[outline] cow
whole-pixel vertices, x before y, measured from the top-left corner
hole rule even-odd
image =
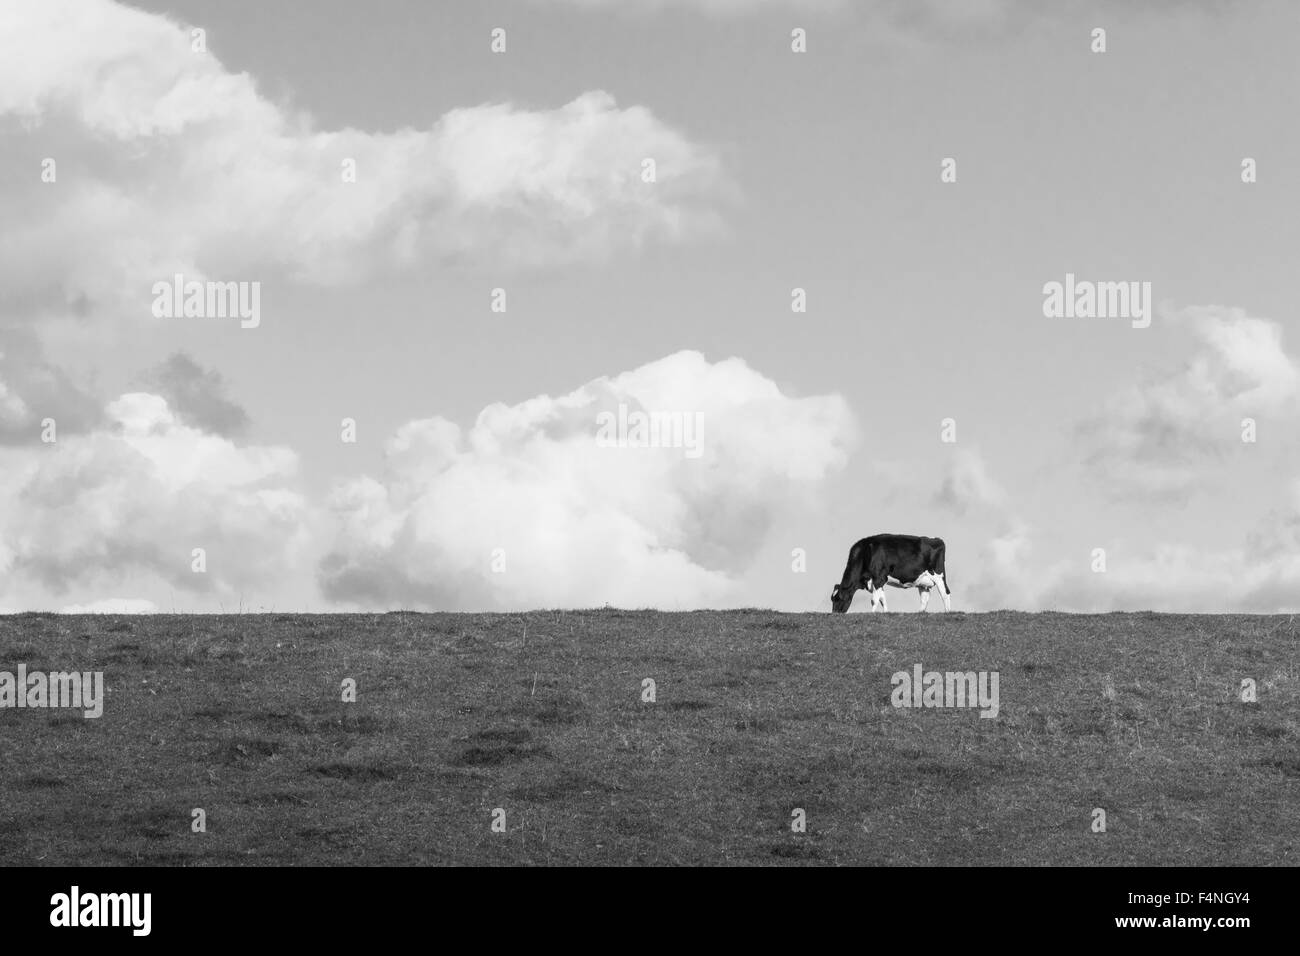
[[[841,582],[835,585],[831,596],[833,613],[846,613],[857,589],[864,588],[871,594],[873,614],[879,605],[882,611],[887,611],[884,589],[886,585],[905,589],[915,587],[919,590],[922,612],[927,608],[930,588],[936,588],[943,600],[946,612],[951,610],[950,591],[945,575],[945,543],[939,538],[892,534],[877,534],[860,540],[852,546]]]

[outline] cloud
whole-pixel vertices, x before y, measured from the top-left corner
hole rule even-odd
[[[481,259],[502,267],[599,260],[616,250],[710,233],[721,226],[714,201],[726,188],[716,155],[639,107],[621,108],[605,91],[586,92],[560,108],[533,110],[499,102],[452,110],[428,128],[381,133],[352,129],[321,130],[309,114],[267,101],[248,74],[229,72],[211,52],[195,52],[189,30],[167,19],[104,0],[10,0],[0,7],[0,206],[7,211],[0,225],[0,307],[13,316],[84,315],[106,306],[148,317],[152,283],[173,277],[257,281],[278,276],[327,285],[430,263]],[[39,182],[32,155],[55,160],[56,181]],[[642,161],[656,160],[657,182],[642,182]],[[355,162],[355,182],[344,182],[344,163]]]
[[[213,434],[229,437],[243,432],[250,423],[246,411],[228,398],[222,376],[214,370],[205,370],[184,353],[178,351],[142,376],[150,391],[162,397],[179,422]]]
[[[817,494],[826,476],[844,465],[854,433],[850,412],[839,396],[791,397],[737,358],[711,364],[697,352],[682,352],[611,378],[600,378],[566,395],[487,407],[467,433],[442,418],[414,421],[401,428],[389,442],[383,479],[364,477],[336,489],[333,501],[339,523],[337,540],[319,568],[322,589],[333,600],[367,605],[456,608],[620,605],[690,608],[737,600],[741,577],[779,514]],[[683,447],[608,447],[597,441],[601,413],[618,417],[620,404],[628,421],[638,412],[698,416],[699,457]]]
[[[1250,316],[1242,309],[1213,306],[1190,308],[1164,317],[1169,329],[1189,335],[1199,348],[1182,368],[1157,375],[1143,385],[1124,390],[1095,415],[1081,423],[1076,434],[1082,444],[1085,465],[1096,481],[1106,484],[1114,494],[1182,498],[1206,481],[1207,464],[1241,441],[1242,418],[1279,414],[1295,415],[1300,394],[1300,366],[1284,349],[1281,325],[1273,320]]]
[[[535,6],[567,7],[579,10],[652,14],[670,11],[688,11],[721,18],[732,18],[769,13],[834,16],[838,19],[852,19],[888,42],[910,44],[923,37],[946,38],[1000,28],[1017,27],[1040,12],[1036,6],[1021,0],[872,0],[868,3],[857,0],[524,0]]]
[[[986,538],[972,567],[972,586],[966,590],[968,606],[982,610],[1009,608],[1095,613],[1148,610],[1176,613],[1293,613],[1300,610],[1300,481],[1292,481],[1284,500],[1235,543],[1229,535],[1204,535],[1193,543],[1120,537],[1105,540],[1105,570],[1094,570],[1091,547],[1079,548],[1076,542],[1066,544],[1067,552],[1042,546],[1044,526],[1036,528],[1023,518],[1008,512],[1001,515],[999,529]]]
[[[774,9],[821,11],[839,9],[845,5],[845,0],[529,0],[529,2],[540,4],[545,3],[571,6],[581,8],[609,10],[610,9],[644,11],[678,8],[694,8],[712,14],[735,15]]]
[[[78,604],[68,605],[59,609],[58,614],[150,614],[157,613],[158,607],[151,601],[142,599],[122,598],[109,598],[82,605]]]
[[[1001,510],[1006,502],[1006,493],[991,476],[986,461],[977,450],[964,448],[954,451],[952,460],[942,475],[939,486],[932,498],[932,503],[961,517],[974,509],[984,512]]]
[[[43,420],[54,419],[57,434],[68,435],[83,432],[102,421],[102,411],[94,398],[75,385],[67,373],[48,362],[40,342],[30,330],[0,328],[0,445],[29,445],[40,443]]]
[[[985,539],[977,551],[968,576],[968,585],[964,593],[967,606],[977,610],[1019,609],[1035,610],[1047,608],[1045,596],[1068,571],[1068,562],[1060,558],[1051,561],[1036,544],[1032,527],[1022,518],[1006,516],[995,531]]]
[[[1107,571],[1095,574],[1084,560],[1076,563],[1069,573],[1056,576],[1039,587],[1034,600],[1037,605],[1071,611],[1098,613],[1113,610],[1147,610],[1184,613],[1294,613],[1300,610],[1300,552],[1293,550],[1262,554],[1247,543],[1229,548],[1168,542],[1152,546],[1145,543],[1121,541],[1107,548]]]
[[[1061,530],[1023,515],[1019,501],[999,487],[978,453],[957,454],[939,481],[933,502],[964,518],[964,537],[979,544],[967,601],[982,610],[1004,607],[1091,612],[1146,609],[1187,612],[1288,612],[1300,604],[1300,483],[1293,484],[1289,499],[1250,530],[1204,535],[1196,542],[1107,536],[1105,572],[1093,571],[1090,548]],[[1055,465],[1062,490],[1081,477],[1085,493],[1135,497],[1149,513],[1153,498],[1176,502],[1212,481],[1213,463],[1241,442],[1241,418],[1272,415],[1280,427],[1293,427],[1300,412],[1300,366],[1286,351],[1280,324],[1233,307],[1193,307],[1163,316],[1162,330],[1193,345],[1187,360],[1119,393],[1074,431],[1082,446],[1083,475],[1071,475],[1073,461]]]
[[[162,396],[129,392],[105,408],[106,425],[84,435],[61,436],[56,443],[0,449],[0,576],[7,594],[27,594],[38,587],[52,594],[121,587],[124,580],[142,578],[196,594],[232,597],[244,592],[274,596],[288,569],[305,561],[301,556],[309,541],[311,508],[296,483],[297,456],[288,449],[241,445],[182,423]],[[198,547],[206,552],[206,573],[195,573],[193,552]]]
[[[957,578],[948,575],[953,587],[962,586],[962,607],[972,610],[1042,607],[1042,597],[1068,569],[1067,562],[1049,557],[1036,542],[1032,523],[1019,511],[1018,502],[994,477],[988,463],[978,448],[955,448],[939,479],[930,503],[962,519],[956,526],[961,535],[947,537],[949,567],[957,567]]]
[[[1011,0],[876,0],[870,7],[847,0],[527,0],[534,4],[560,5],[595,10],[610,10],[650,12],[674,9],[692,9],[713,15],[734,16],[766,11],[807,12],[857,12],[863,9],[897,20],[933,21],[959,23],[969,23],[1002,17]]]

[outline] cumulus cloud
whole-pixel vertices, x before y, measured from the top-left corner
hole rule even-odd
[[[854,435],[850,413],[840,396],[791,397],[737,358],[710,364],[699,352],[682,352],[611,378],[600,378],[562,397],[541,396],[513,406],[490,405],[467,432],[440,417],[410,422],[388,441],[386,473],[379,479],[364,477],[338,488],[333,499],[339,522],[338,540],[319,568],[322,587],[331,599],[369,605],[453,608],[621,605],[683,608],[726,603],[736,598],[738,582],[780,510],[814,493],[828,474],[844,465]],[[632,422],[636,413],[698,416],[699,457],[684,447],[640,447],[631,427],[622,446],[598,441],[601,413]]]
[[[734,19],[748,15],[775,14],[833,18],[838,21],[852,21],[855,29],[866,31],[864,35],[887,44],[909,46],[930,40],[949,41],[962,37],[990,35],[994,31],[1018,30],[1044,12],[1041,5],[1025,0],[872,0],[868,3],[860,0],[523,0],[529,4],[601,12],[624,12],[641,15],[680,11],[693,12],[722,19]],[[811,41],[817,42],[815,31]]]
[[[241,592],[272,593],[307,545],[310,508],[296,482],[297,455],[284,448],[244,446],[182,423],[161,396],[129,392],[106,406],[104,427],[34,447],[0,448],[0,574],[6,593],[23,594],[34,585],[56,594],[118,587],[124,578],[138,574],[188,592],[230,597]],[[206,552],[206,573],[194,573],[192,551],[200,547]]]
[[[982,608],[1012,607],[1090,612],[1145,609],[1191,612],[1291,612],[1300,602],[1300,483],[1293,483],[1288,497],[1252,528],[1207,536],[1193,542],[1108,537],[1105,572],[1093,572],[1090,551],[1073,542],[1070,554],[1042,546],[1048,529],[1019,515],[1004,492],[987,492],[990,480],[982,459],[958,457],[941,480],[936,500],[961,515],[989,517],[994,524],[980,551],[976,600]],[[1208,481],[1215,461],[1234,446],[1241,448],[1241,419],[1271,415],[1275,427],[1294,428],[1300,409],[1300,365],[1286,351],[1280,324],[1233,307],[1193,307],[1163,317],[1166,331],[1189,338],[1193,351],[1181,366],[1153,376],[1147,384],[1122,391],[1076,431],[1085,445],[1085,480],[1102,494],[1136,496],[1148,509],[1157,499],[1177,503]]]
[[[725,190],[717,157],[641,107],[622,108],[604,91],[586,92],[560,108],[537,110],[501,103],[454,109],[428,128],[376,133],[355,129],[321,130],[309,114],[272,103],[259,92],[252,76],[227,70],[212,52],[195,52],[189,30],[171,20],[104,0],[9,0],[0,7],[0,204],[0,282],[7,311],[14,315],[85,314],[106,303],[147,317],[153,283],[173,277],[255,280],[277,275],[318,283],[348,281],[420,263],[489,256],[494,265],[530,265],[593,259],[652,240],[678,240],[718,228],[713,199]],[[31,134],[38,130],[41,153],[56,162],[54,183],[33,183]],[[657,182],[642,182],[642,160],[655,159]],[[355,162],[355,182],[344,182],[344,163]]]
[[[84,431],[102,422],[102,412],[97,401],[75,384],[67,373],[49,362],[39,341],[29,329],[0,329],[0,446],[40,443],[43,421],[53,418],[57,432],[67,435]]]
[[[1300,366],[1284,349],[1281,325],[1273,320],[1250,316],[1243,309],[1213,306],[1190,308],[1165,317],[1171,330],[1192,336],[1198,350],[1182,368],[1158,375],[1145,384],[1122,391],[1097,414],[1083,422],[1077,431],[1085,452],[1085,464],[1096,479],[1105,482],[1114,493],[1180,498],[1205,479],[1207,463],[1241,440],[1241,420],[1246,417],[1295,412],[1300,391]]]
[[[154,602],[144,599],[122,598],[110,598],[83,604],[68,605],[59,609],[58,614],[147,614],[157,613],[158,609]]]
[[[1006,493],[992,477],[985,459],[978,450],[965,448],[954,451],[952,460],[944,471],[932,501],[937,506],[950,511],[959,517],[973,510],[984,511],[999,510],[1006,504]]]
[[[243,408],[228,398],[224,381],[220,373],[200,366],[186,354],[178,351],[144,374],[143,379],[149,390],[165,399],[169,408],[180,422],[210,433],[227,437],[242,433],[249,424],[248,415]]]
[[[962,584],[962,607],[974,610],[995,610],[1005,608],[1031,609],[1043,606],[1043,595],[1068,571],[1066,562],[1050,557],[1036,540],[1033,525],[1019,509],[1011,493],[994,477],[992,468],[980,450],[967,447],[952,450],[951,456],[941,473],[930,503],[960,519],[960,536],[947,536],[949,566],[956,568],[957,579],[949,572],[954,588]]]
[[[967,585],[963,593],[966,608],[983,611],[1006,609],[1031,610],[1069,609],[1058,605],[1061,583],[1071,577],[1073,566],[1080,563],[1048,549],[1029,521],[1017,515],[1003,514],[993,530],[978,540],[967,574]]]
[[[535,4],[564,5],[595,10],[658,11],[668,9],[693,9],[716,15],[737,15],[772,10],[814,12],[862,11],[896,21],[956,23],[974,23],[1001,18],[1014,0],[877,0],[868,6],[848,0],[527,0]]]
[[[535,4],[567,5],[572,7],[603,10],[612,9],[644,11],[653,11],[668,8],[693,8],[710,13],[731,15],[771,9],[820,10],[832,10],[844,7],[846,0],[527,0]]]
[[[1048,598],[1077,610],[1144,609],[1191,612],[1292,613],[1300,610],[1300,482],[1292,481],[1278,505],[1236,541],[1227,536],[1193,543],[1169,542],[1153,545],[1140,541],[1123,541],[1108,550],[1106,574],[1078,575],[1055,586]]]
[[[1037,605],[1071,611],[1097,613],[1113,610],[1146,610],[1187,613],[1292,613],[1300,610],[1300,552],[1292,550],[1263,555],[1248,544],[1219,547],[1170,542],[1157,544],[1123,541],[1107,549],[1107,572],[1094,574],[1082,563],[1041,583],[1033,599]]]

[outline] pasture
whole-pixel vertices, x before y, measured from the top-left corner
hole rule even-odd
[[[276,864],[862,864],[1294,865],[1300,862],[1300,672],[1296,621],[1289,617],[1134,614],[782,614],[758,610],[682,613],[604,610],[515,614],[0,616],[0,670],[104,671],[104,716],[91,720],[72,710],[0,709],[0,864],[243,865]],[[1000,713],[992,720],[968,710],[891,707],[891,673],[924,669],[999,672]],[[1244,677],[1257,682],[1258,703],[1239,699]],[[192,809],[206,813],[206,833],[191,832]],[[356,703],[341,702],[344,679],[356,680]],[[1106,832],[1092,832],[1094,807],[1106,810]],[[790,830],[794,809],[806,812],[806,833]],[[644,679],[655,681],[655,702],[642,701]],[[492,832],[494,809],[504,809],[504,832]]]

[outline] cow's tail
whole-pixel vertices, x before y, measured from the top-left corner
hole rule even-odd
[[[946,570],[946,544],[940,547],[939,562],[939,573],[943,575],[943,581],[945,590],[951,595],[952,590],[950,579]]]

